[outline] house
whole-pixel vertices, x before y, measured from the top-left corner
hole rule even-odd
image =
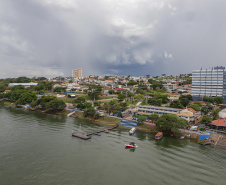
[[[188,112],[182,112],[176,115],[180,118],[186,119],[189,123],[190,122],[195,120],[195,117],[192,113]]]
[[[200,115],[199,112],[198,112],[191,108],[187,108],[183,110],[178,114],[177,115],[178,117],[186,119],[188,122],[192,122],[195,121],[196,118]]]
[[[225,118],[223,119],[215,120],[210,123],[210,128],[224,130],[226,130],[226,119]]]

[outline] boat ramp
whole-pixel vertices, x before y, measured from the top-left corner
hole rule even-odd
[[[109,128],[96,131],[84,134],[76,133],[72,133],[72,136],[77,137],[81,139],[87,140],[91,138],[91,135],[96,135],[100,136],[101,131],[102,132],[109,133],[109,130],[113,130],[117,128],[119,125],[115,125],[114,127]]]

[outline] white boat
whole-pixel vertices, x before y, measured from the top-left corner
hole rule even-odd
[[[129,134],[133,134],[135,132],[136,128],[134,126],[129,132]]]

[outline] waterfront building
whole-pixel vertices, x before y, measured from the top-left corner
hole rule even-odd
[[[224,103],[226,103],[226,74],[225,67],[220,66],[218,66],[211,69],[206,69],[194,70],[192,73],[192,92],[193,100],[196,101],[200,101],[205,96],[210,97],[214,97],[219,96],[223,98],[224,99]]]
[[[182,112],[182,109],[170,108],[166,107],[150,106],[146,105],[144,106],[138,106],[138,110],[137,114],[139,115],[146,114],[144,115],[156,114],[160,115],[169,114],[176,114],[176,115],[180,113],[181,110]]]
[[[73,80],[75,78],[82,78],[83,76],[83,69],[81,68],[77,69],[73,69],[72,72],[72,76]]]

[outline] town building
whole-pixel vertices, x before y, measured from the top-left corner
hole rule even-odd
[[[192,92],[193,100],[196,101],[200,101],[205,96],[210,97],[214,97],[219,96],[223,98],[225,104],[226,102],[226,74],[225,67],[220,66],[218,66],[211,69],[206,69],[194,70],[192,73]]]
[[[171,83],[163,84],[163,85],[166,91],[170,93],[171,93],[176,90],[177,90],[178,87],[177,86],[176,82],[169,82]]]
[[[39,83],[34,83],[30,82],[32,83],[9,83],[9,85],[7,86],[11,87],[21,85],[25,87],[25,88],[33,86],[37,86],[38,84]]]
[[[211,122],[209,126],[211,126],[209,127],[213,129],[226,130],[226,119],[225,118],[223,119],[215,120]]]
[[[77,69],[73,69],[72,72],[72,76],[73,80],[75,78],[82,78],[83,76],[83,69],[81,68]]]
[[[176,114],[176,115],[180,113],[181,110],[182,112],[182,109],[178,109],[174,108],[163,107],[151,106],[146,105],[144,106],[138,106],[138,113],[137,111],[138,115],[146,114],[144,115],[156,114],[160,115],[169,114]]]

